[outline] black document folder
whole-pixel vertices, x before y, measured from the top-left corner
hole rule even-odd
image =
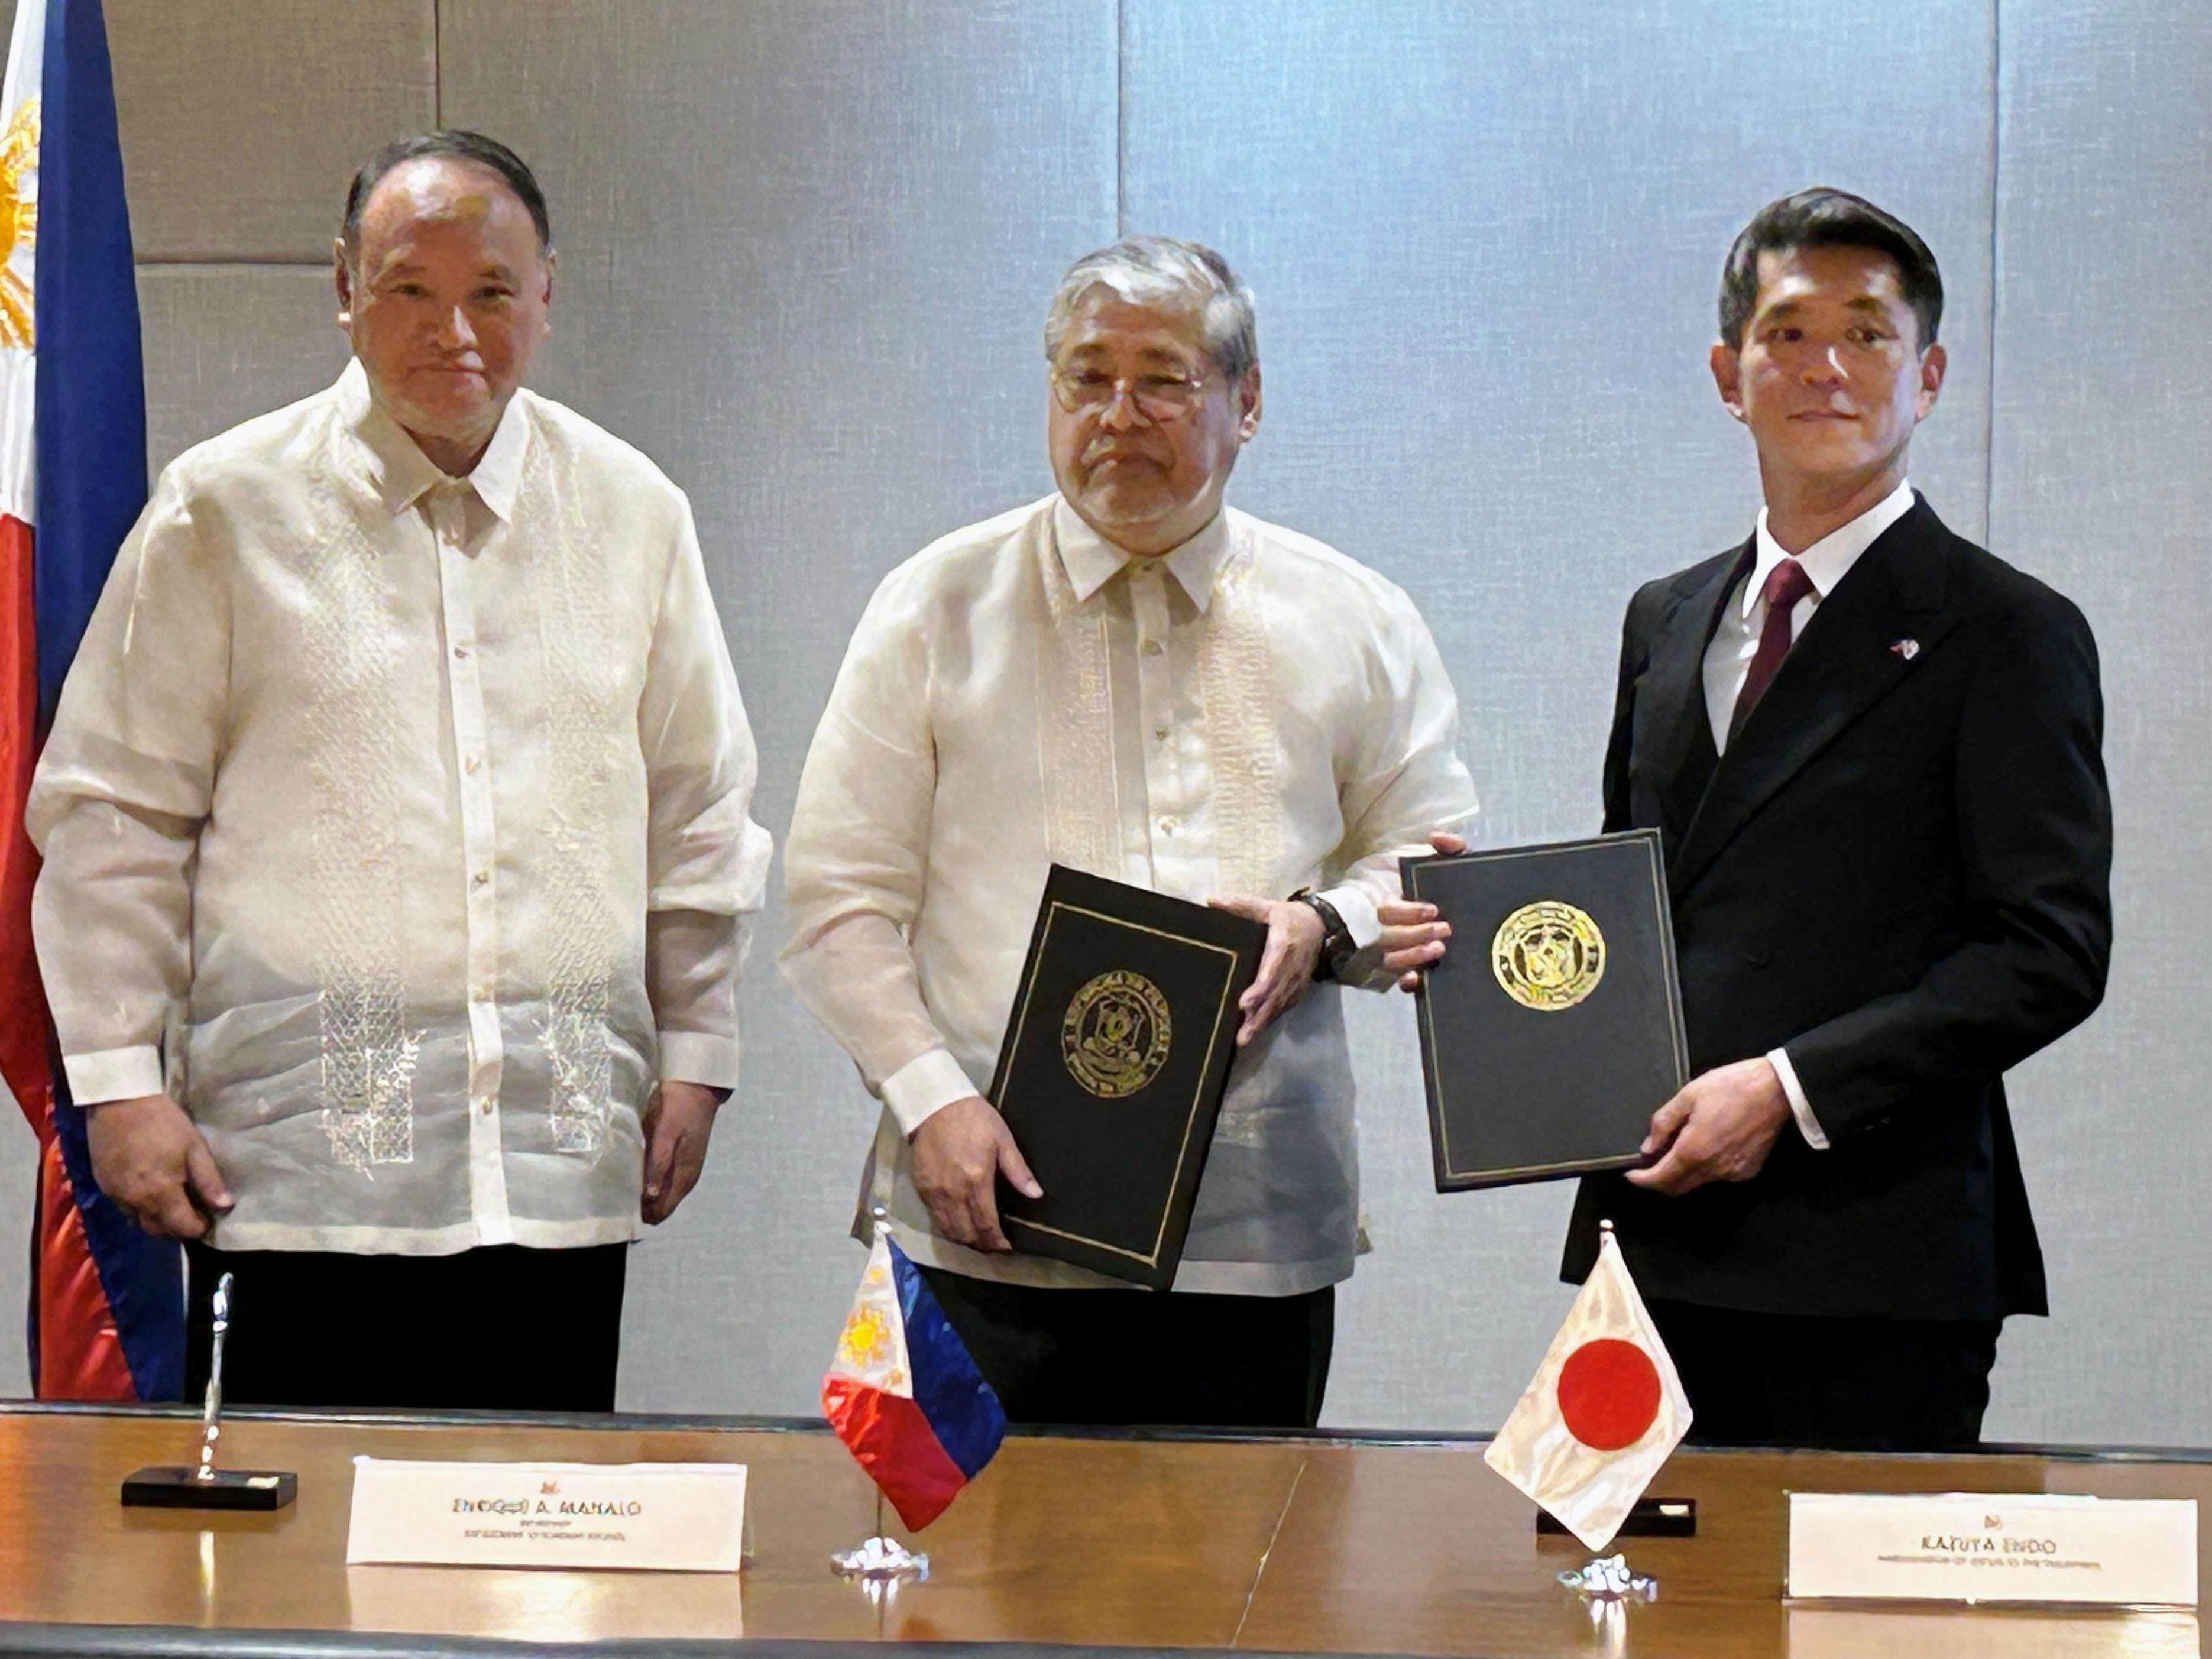
[[[1000,1183],[1002,1227],[1017,1250],[1059,1259],[1154,1289],[1165,1289],[1175,1277],[1235,1051],[1239,999],[1255,977],[1267,929],[1242,917],[1054,865],[1046,885],[990,1093],[1045,1193],[1033,1201]]]
[[[1452,931],[1446,957],[1425,974],[1417,1007],[1438,1191],[1536,1181],[1635,1164],[1651,1115],[1686,1081],[1687,1058],[1659,834],[1647,830],[1577,842],[1403,860],[1404,890],[1409,897],[1436,905]]]

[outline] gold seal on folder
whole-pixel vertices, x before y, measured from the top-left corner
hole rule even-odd
[[[1152,1082],[1167,1061],[1172,1034],[1169,1003],[1152,981],[1132,970],[1114,970],[1091,979],[1072,998],[1062,1024],[1062,1049],[1069,1073],[1090,1094],[1109,1100],[1132,1095]]]
[[[1492,961],[1498,983],[1516,1002],[1538,1012],[1558,1012],[1581,1003],[1598,984],[1604,971],[1605,944],[1601,932],[1589,913],[1563,902],[1542,901],[1515,909],[1500,926],[1492,941]]]

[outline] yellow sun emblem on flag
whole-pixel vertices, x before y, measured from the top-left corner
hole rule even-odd
[[[890,1357],[890,1334],[886,1320],[872,1308],[857,1307],[850,1314],[840,1340],[839,1355],[841,1361],[854,1370],[865,1370],[884,1363]]]
[[[26,349],[33,347],[34,336],[33,289],[14,266],[15,252],[35,244],[38,213],[36,198],[25,199],[26,175],[35,180],[41,126],[39,100],[26,100],[0,137],[0,346]]]

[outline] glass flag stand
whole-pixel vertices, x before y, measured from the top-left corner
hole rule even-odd
[[[929,1572],[928,1554],[912,1551],[884,1531],[884,1496],[879,1489],[877,1494],[874,1533],[851,1549],[831,1553],[832,1569],[838,1576],[872,1585],[926,1580]]]
[[[1594,1558],[1581,1569],[1559,1572],[1559,1581],[1580,1600],[1588,1612],[1601,1651],[1609,1657],[1626,1653],[1628,1606],[1657,1600],[1658,1584],[1655,1579],[1636,1574],[1620,1553],[1607,1558]]]
[[[1618,1553],[1610,1557],[1593,1559],[1581,1569],[1558,1574],[1559,1582],[1584,1599],[1620,1601],[1650,1601],[1657,1600],[1658,1586],[1656,1579],[1637,1575],[1626,1564],[1625,1555]]]

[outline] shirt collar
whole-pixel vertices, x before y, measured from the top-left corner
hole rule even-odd
[[[1819,599],[1825,599],[1874,542],[1913,507],[1914,495],[1908,479],[1880,502],[1795,556],[1788,554],[1771,535],[1767,510],[1761,508],[1756,528],[1756,564],[1740,600],[1740,614],[1747,618],[1763,593],[1767,577],[1784,559],[1793,556],[1809,578]]]
[[[374,397],[360,360],[350,360],[335,387],[341,417],[362,446],[368,482],[388,512],[397,516],[429,491],[458,483],[470,487],[488,508],[504,520],[512,521],[528,436],[519,392],[509,402],[486,452],[466,478],[456,481],[439,469]]]
[[[1088,599],[1137,556],[1103,538],[1082,520],[1063,496],[1054,501],[1054,537],[1063,567],[1079,603]],[[1226,507],[1188,540],[1159,557],[1200,612],[1204,615],[1231,549]]]

